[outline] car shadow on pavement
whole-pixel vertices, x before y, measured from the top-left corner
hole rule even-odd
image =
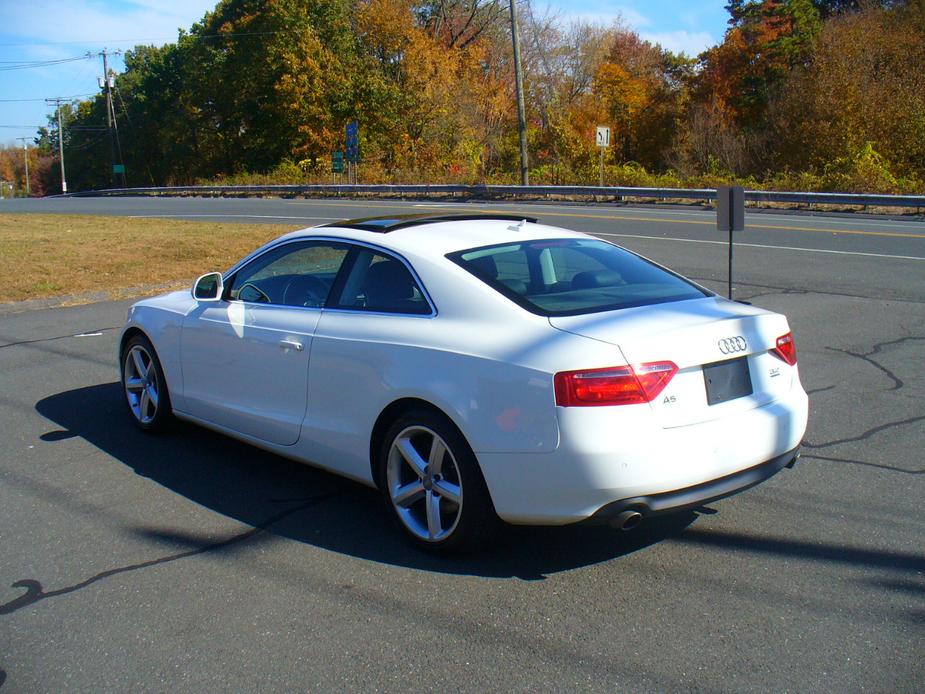
[[[650,521],[627,533],[604,526],[575,526],[552,528],[506,527],[493,546],[476,553],[455,557],[433,557],[407,544],[390,522],[377,491],[321,470],[282,458],[205,429],[178,421],[168,433],[150,436],[136,429],[124,408],[119,382],[86,387],[53,395],[36,403],[36,411],[60,427],[42,434],[42,441],[55,442],[79,436],[136,472],[206,508],[251,526],[248,531],[212,544],[198,536],[194,528],[185,536],[172,530],[169,537],[156,528],[137,530],[141,533],[185,548],[184,555],[223,550],[234,543],[249,541],[262,532],[373,561],[431,571],[495,577],[516,577],[526,580],[541,579],[550,574],[615,559],[677,535],[697,517],[693,512]]]

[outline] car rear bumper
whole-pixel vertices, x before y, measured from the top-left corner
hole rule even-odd
[[[806,430],[809,400],[798,385],[788,396],[766,405],[707,422],[668,429],[662,428],[646,407],[604,408],[564,408],[560,415],[560,442],[556,451],[549,453],[500,453],[476,452],[497,513],[504,520],[513,524],[558,525],[582,522],[615,505],[629,506],[634,502],[650,511],[689,509],[742,490],[768,478],[795,458]]]
[[[677,490],[655,494],[636,496],[607,504],[596,512],[588,519],[588,523],[614,523],[626,511],[637,511],[643,518],[694,509],[714,501],[731,496],[750,488],[770,478],[786,467],[791,469],[796,463],[800,455],[800,446],[760,464],[714,480]]]

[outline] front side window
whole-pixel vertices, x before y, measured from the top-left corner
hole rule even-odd
[[[235,273],[228,295],[231,300],[286,306],[319,308],[324,306],[336,277],[349,251],[349,245],[332,242],[303,242],[287,244],[266,253],[255,259]]]
[[[338,294],[328,305],[332,307],[364,311],[423,315],[430,314],[432,310],[423,292],[404,263],[398,259],[367,248],[358,248]]]
[[[600,240],[590,239],[552,239],[485,247],[449,254],[448,258],[529,311],[546,316],[567,316],[699,298],[710,295],[692,283],[626,250]]]

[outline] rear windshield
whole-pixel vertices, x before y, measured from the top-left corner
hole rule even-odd
[[[530,311],[544,316],[567,316],[700,298],[710,295],[692,283],[628,251],[603,241],[592,239],[556,239],[483,247],[450,254],[446,256],[501,293]]]

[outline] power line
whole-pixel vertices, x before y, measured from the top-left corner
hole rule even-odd
[[[107,134],[101,134],[95,138],[84,141],[76,145],[71,141],[68,146],[70,152],[86,150],[96,145],[106,138]]]
[[[215,34],[185,34],[181,37],[158,37],[127,39],[106,39],[101,42],[108,44],[127,43],[145,44],[143,43],[161,41],[168,42],[177,42],[180,38],[190,40],[207,40],[246,37],[255,37],[277,35],[302,35],[303,31],[296,29],[258,32],[231,32]],[[7,44],[0,44],[0,48],[13,47],[47,46],[62,45],[86,45],[86,41],[65,41],[61,42],[42,42]]]
[[[43,98],[25,98],[23,99],[0,99],[0,103],[29,102],[41,102],[46,100]],[[61,97],[64,99],[72,99],[86,97],[95,95],[95,93],[88,93],[84,94],[79,94],[73,95],[66,97]]]
[[[61,59],[44,61],[16,62],[11,62],[7,64],[0,64],[0,71],[9,71],[45,67],[85,60],[89,58],[89,54],[84,56]]]
[[[133,126],[122,95],[121,91],[116,85],[115,90],[119,98],[123,111],[123,112],[130,127],[134,127]]]

